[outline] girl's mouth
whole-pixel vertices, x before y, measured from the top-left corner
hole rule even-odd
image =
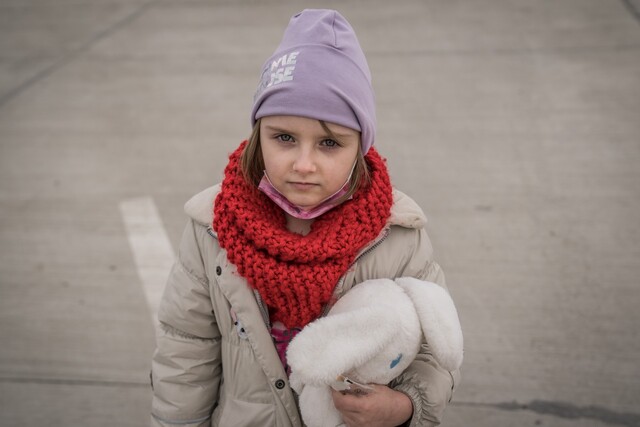
[[[318,185],[318,184],[306,182],[290,182],[289,184],[296,189],[301,190],[308,190]]]

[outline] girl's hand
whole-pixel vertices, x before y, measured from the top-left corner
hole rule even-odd
[[[342,415],[344,423],[349,427],[389,427],[398,426],[410,419],[413,413],[413,407],[410,398],[406,395],[382,385],[371,385],[374,389],[366,394],[358,393],[358,389],[345,392],[332,390],[333,401],[336,408]]]

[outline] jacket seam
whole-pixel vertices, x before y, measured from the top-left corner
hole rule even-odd
[[[455,379],[453,373],[450,371],[446,371],[449,373],[451,380],[451,389],[450,396],[448,402],[449,404],[453,400],[454,392],[456,385]]]
[[[177,259],[178,263],[178,267],[185,273],[186,273],[191,280],[199,284],[206,290],[208,290],[208,282],[205,278],[201,278],[200,276],[193,272],[193,270],[187,267],[183,260],[181,255],[179,254]]]
[[[205,338],[190,334],[174,327],[164,322],[160,321],[160,326],[163,331],[169,334],[183,338],[203,341],[217,341],[221,338]]]

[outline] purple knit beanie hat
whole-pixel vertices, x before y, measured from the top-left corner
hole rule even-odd
[[[353,29],[344,17],[336,11],[306,9],[292,17],[280,44],[274,53],[263,65],[261,79],[255,95],[251,116],[252,127],[260,117],[275,115],[291,115],[311,118],[341,125],[361,132],[361,149],[364,155],[374,143],[376,127],[375,102],[370,73],[366,59]]]

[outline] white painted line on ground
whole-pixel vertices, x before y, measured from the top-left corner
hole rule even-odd
[[[129,243],[132,250],[138,273],[145,295],[154,327],[157,323],[157,313],[161,297],[171,268],[175,258],[174,252],[153,199],[149,196],[121,201],[119,205],[126,229]]]

